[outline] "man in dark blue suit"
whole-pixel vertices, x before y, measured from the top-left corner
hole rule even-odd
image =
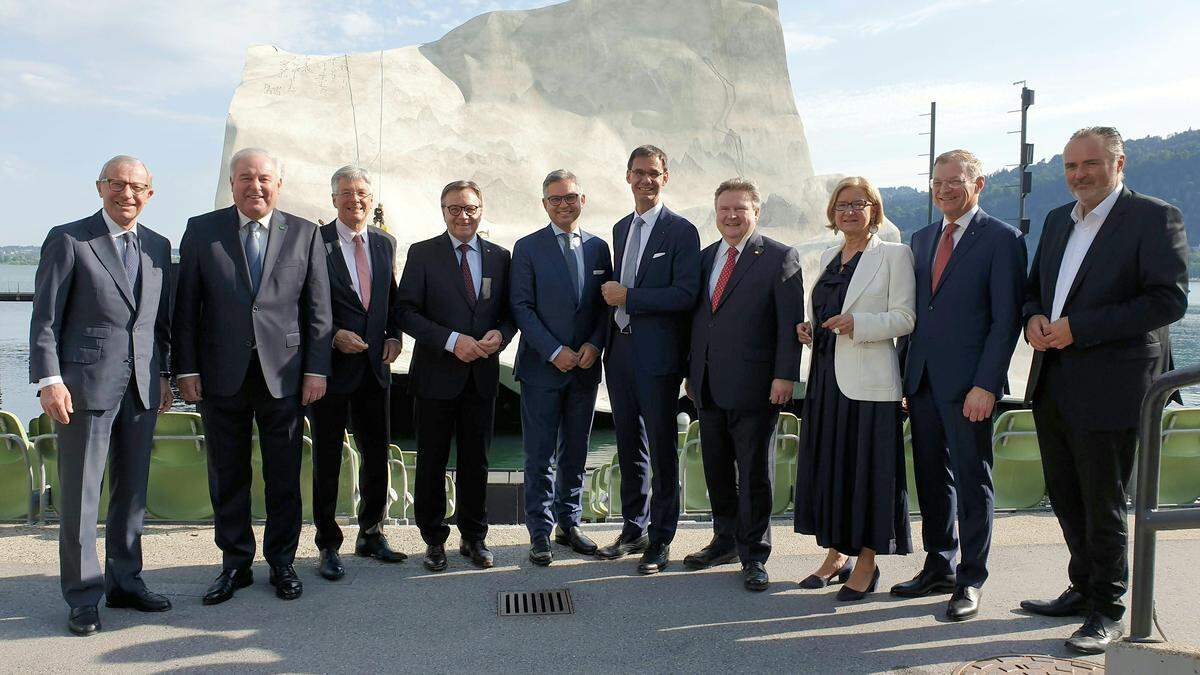
[[[598,548],[579,528],[586,455],[601,372],[597,363],[607,337],[608,311],[599,288],[612,277],[611,255],[605,240],[580,230],[575,224],[587,199],[580,190],[577,177],[569,171],[559,170],[550,173],[543,182],[543,203],[551,224],[515,242],[510,277],[510,299],[513,318],[522,335],[516,359],[515,376],[521,383],[521,413],[525,458],[525,520],[531,537],[530,560],[543,567],[552,563],[549,537],[556,522],[555,541],[588,556]]]
[[[699,237],[695,226],[663,205],[660,192],[669,180],[666,154],[654,145],[636,147],[628,161],[626,178],[634,195],[635,211],[614,226],[615,278],[601,287],[604,299],[613,309],[605,358],[608,387],[616,429],[624,527],[615,543],[597,550],[599,557],[613,559],[633,552],[643,552],[637,571],[649,575],[667,568],[670,545],[678,524],[679,505],[676,415],[680,385],[686,366],[688,321],[700,287]]]
[[[964,620],[977,615],[991,539],[994,498],[992,476],[991,419],[996,400],[1004,394],[1008,366],[1019,331],[1026,249],[1021,231],[986,214],[977,204],[985,182],[979,160],[967,150],[952,150],[937,157],[930,187],[944,218],[916,232],[912,237],[917,293],[917,323],[908,343],[904,388],[911,420],[914,466],[926,559],[922,570],[914,579],[893,586],[891,593],[903,597],[918,597],[934,592],[952,592],[946,615],[950,620]],[[961,545],[961,559],[956,568],[952,565]]]

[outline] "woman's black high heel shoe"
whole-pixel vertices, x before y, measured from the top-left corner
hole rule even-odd
[[[814,574],[807,577],[799,582],[799,586],[804,589],[819,589],[835,583],[844,583],[849,577],[852,571],[852,560],[848,558],[846,562],[842,567],[826,578]]]
[[[843,586],[837,593],[836,599],[842,602],[862,600],[866,595],[874,592],[880,577],[880,571],[877,565],[870,584],[864,591],[857,591],[847,586]]]

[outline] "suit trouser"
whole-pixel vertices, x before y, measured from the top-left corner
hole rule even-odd
[[[994,519],[992,420],[972,422],[963,415],[963,400],[944,402],[935,399],[927,380],[923,378],[918,390],[908,398],[913,442],[913,459],[918,501],[922,519],[922,539],[926,557],[924,570],[941,575],[955,574],[957,585],[981,588],[988,576],[987,565]],[[953,562],[961,547],[961,558],[956,569]]]
[[[335,520],[345,433],[348,419],[352,422],[356,444],[360,457],[358,481],[360,496],[357,515],[360,537],[380,534],[380,524],[385,516],[389,478],[387,423],[389,413],[387,392],[370,373],[366,373],[357,389],[348,394],[327,394],[312,405],[313,419],[313,512],[316,529],[315,543],[318,549],[338,550],[343,542],[343,532]]]
[[[565,531],[581,523],[582,499],[586,457],[599,384],[581,382],[577,377],[570,377],[566,386],[557,389],[538,387],[523,382],[521,388],[521,412],[524,455],[524,484],[526,524],[531,537],[549,536],[555,522]]]
[[[446,505],[445,474],[453,439],[456,447],[456,515],[459,532],[464,540],[483,541],[487,534],[486,492],[488,468],[487,455],[492,437],[495,397],[479,395],[473,377],[469,377],[464,391],[454,398],[445,400],[416,397],[414,403],[418,455],[416,467],[414,517],[426,545],[441,545],[447,539],[450,529],[446,522]]]
[[[676,419],[681,378],[675,375],[657,376],[638,371],[634,351],[635,347],[631,335],[614,332],[606,367],[607,383],[616,431],[621,482],[623,533],[631,537],[648,532],[652,543],[671,543],[676,532],[679,515],[678,455],[678,435]]]
[[[1048,495],[1070,553],[1068,572],[1071,585],[1090,600],[1094,609],[1118,621],[1126,611],[1122,599],[1128,588],[1127,529],[1127,489],[1131,476],[1137,439],[1137,430],[1093,431],[1069,425],[1062,409],[1063,382],[1071,375],[1055,358],[1047,358],[1041,375],[1042,381],[1033,408]]]
[[[59,453],[59,491],[53,496],[59,517],[60,582],[63,596],[71,608],[97,605],[102,594],[115,592],[135,593],[143,589],[141,545],[151,447],[157,413],[157,408],[143,409],[132,378],[118,407],[107,410],[80,410],[71,414],[69,424],[55,423]],[[109,465],[108,477],[110,490],[105,536],[106,558],[102,576],[96,549],[96,526],[106,461]]]
[[[746,411],[720,408],[712,400],[705,377],[701,395],[701,406],[698,410],[702,456],[706,483],[713,514],[713,527],[718,546],[724,549],[736,547],[741,563],[766,562],[771,551],[770,520],[773,507],[774,452],[773,435],[780,408],[772,406]]]
[[[301,494],[299,485],[302,445],[302,411],[299,394],[274,399],[267,388],[256,354],[251,360],[241,388],[232,396],[218,396],[206,393],[198,406],[203,419],[208,456],[209,489],[214,510],[215,540],[223,555],[223,566],[227,568],[247,568],[255,557],[255,541],[251,525],[251,468],[252,422],[257,422],[267,514],[262,553],[271,566],[281,566],[293,563],[300,533],[302,516]]]

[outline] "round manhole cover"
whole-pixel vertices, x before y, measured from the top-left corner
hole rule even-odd
[[[1020,673],[1024,675],[1046,674],[1065,675],[1105,673],[1104,665],[1078,660],[1036,655],[1004,655],[975,661],[961,666],[954,671],[954,675],[971,675],[979,673]]]

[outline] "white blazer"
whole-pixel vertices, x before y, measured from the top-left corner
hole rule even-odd
[[[869,401],[899,401],[901,397],[901,376],[895,344],[895,339],[912,333],[915,321],[915,291],[914,258],[911,250],[906,244],[883,241],[872,235],[852,276],[841,311],[852,314],[854,322],[853,336],[838,335],[835,342],[834,363],[836,379],[843,394],[852,400]],[[823,251],[821,258],[821,273],[842,248],[840,244]],[[814,320],[810,293],[807,300],[806,315],[810,321]]]

